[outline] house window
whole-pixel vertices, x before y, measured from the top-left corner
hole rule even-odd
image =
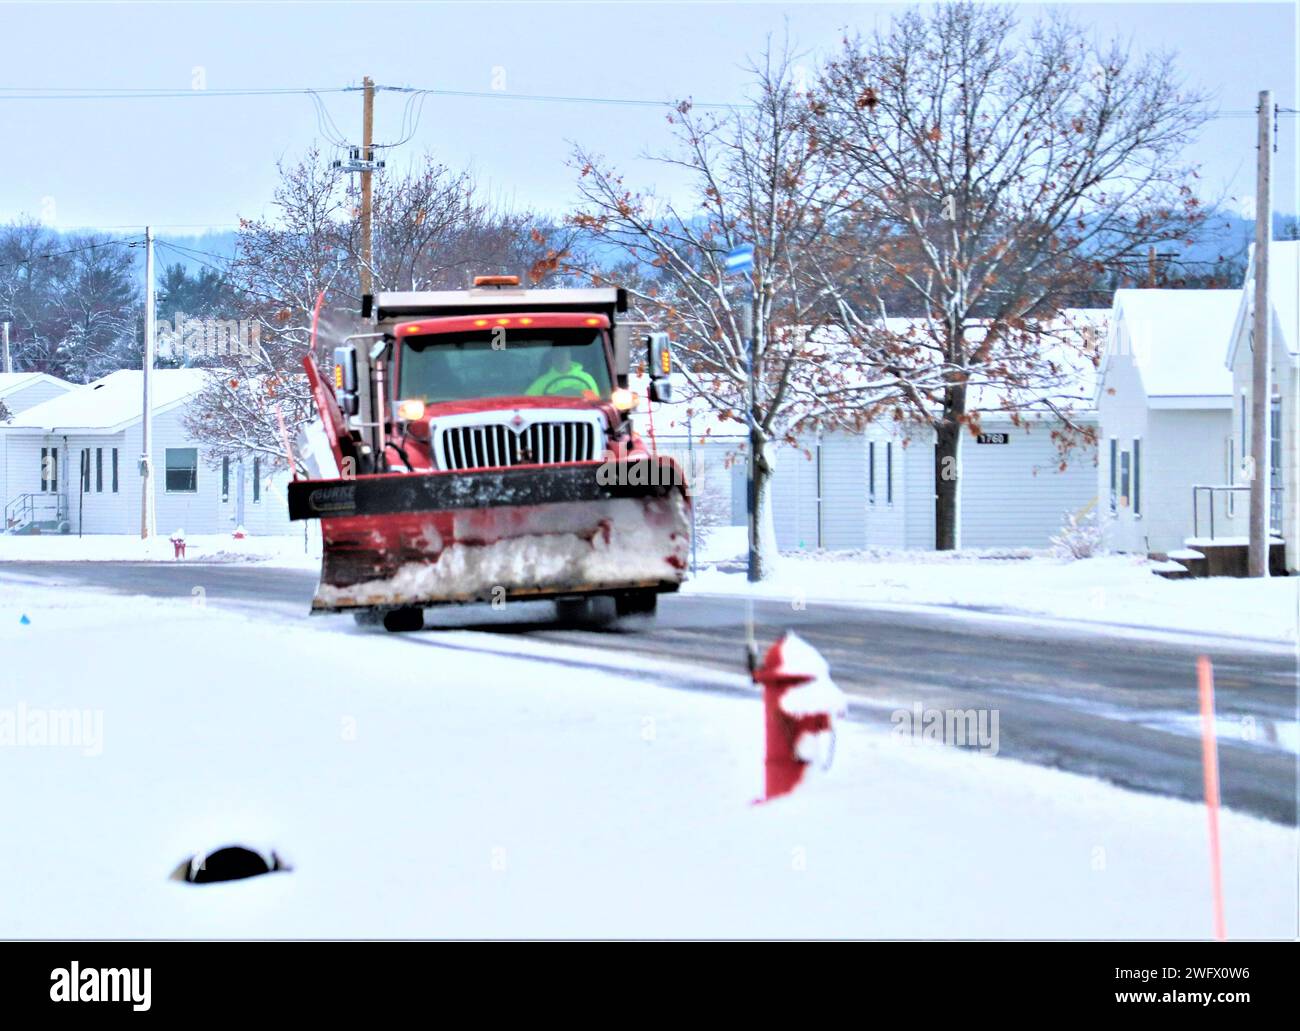
[[[1244,463],[1246,452],[1250,438],[1248,432],[1247,422],[1248,414],[1248,396],[1246,392],[1242,391],[1241,398],[1240,421],[1240,439],[1242,442],[1242,458]]]
[[[876,500],[876,477],[875,454],[875,442],[871,440],[868,444],[868,499],[870,504],[874,505]]]
[[[113,493],[117,493],[119,489],[118,472],[118,449],[114,447],[111,451],[111,488]]]
[[[1112,515],[1116,514],[1118,509],[1117,476],[1117,441],[1114,437],[1109,442],[1109,508]]]
[[[43,448],[41,450],[41,467],[40,492],[58,492],[58,454],[56,448]]]
[[[168,493],[197,493],[197,475],[198,453],[197,448],[168,448],[165,452],[165,488]]]
[[[96,493],[103,493],[103,447],[96,448]]]
[[[886,443],[886,499],[888,504],[892,505],[893,501],[892,480],[893,462],[892,441]]]
[[[227,455],[222,461],[221,499],[223,503],[228,502],[229,498],[230,466],[230,460]]]
[[[1132,508],[1135,516],[1141,516],[1141,439],[1134,439],[1132,455]]]
[[[83,494],[91,492],[91,452],[87,447],[80,450],[81,476],[81,486]]]
[[[1120,498],[1119,502],[1122,507],[1129,507],[1132,503],[1130,490],[1131,478],[1131,453],[1126,450],[1120,453]]]
[[[253,502],[256,503],[260,502],[261,487],[260,466],[260,458],[256,456],[253,460],[252,487],[253,489]]]

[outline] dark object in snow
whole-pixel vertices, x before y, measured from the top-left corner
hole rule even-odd
[[[239,845],[228,845],[206,854],[199,854],[181,863],[171,875],[171,879],[200,884],[244,879],[262,874],[293,869],[274,851],[264,853]]]

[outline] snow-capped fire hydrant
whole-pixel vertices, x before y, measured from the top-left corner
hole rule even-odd
[[[786,632],[768,651],[761,666],[754,670],[753,679],[763,687],[766,735],[765,786],[764,801],[789,793],[800,783],[807,767],[814,761],[828,767],[833,752],[834,718],[845,714],[847,701],[845,695],[831,680],[827,663],[819,653],[794,633]]]
[[[183,530],[178,529],[169,541],[173,544],[174,550],[174,558],[179,559],[185,557],[186,542]]]

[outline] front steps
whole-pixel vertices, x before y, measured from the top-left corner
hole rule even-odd
[[[1247,577],[1249,543],[1243,538],[1221,538],[1217,539],[1193,538],[1186,541],[1186,548],[1166,553],[1152,552],[1148,557],[1155,561],[1166,563],[1166,567],[1154,570],[1155,575],[1174,580],[1207,577]],[[1286,576],[1285,545],[1281,540],[1272,537],[1269,548],[1269,571],[1271,576]]]

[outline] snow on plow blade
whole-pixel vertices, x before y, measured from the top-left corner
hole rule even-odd
[[[670,458],[647,458],[618,463],[589,462],[450,473],[393,473],[334,480],[299,480],[289,486],[290,519],[321,519],[323,544],[322,573],[312,611],[514,599],[565,594],[610,592],[639,588],[674,590],[684,577],[689,541],[689,499],[680,469]]]

